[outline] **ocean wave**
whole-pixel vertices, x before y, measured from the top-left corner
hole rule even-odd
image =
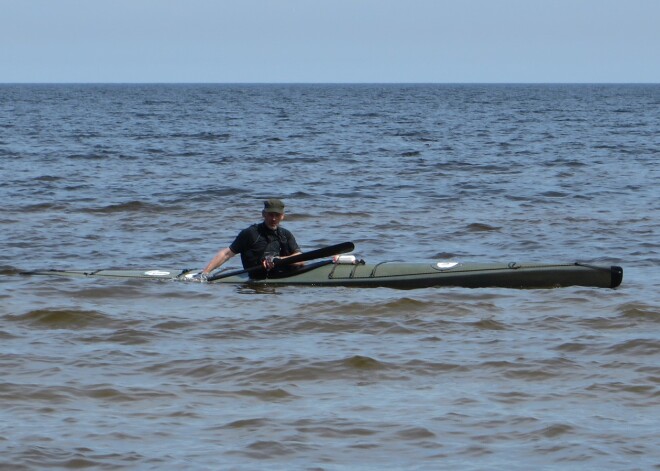
[[[126,202],[110,204],[105,206],[97,207],[91,207],[83,208],[78,211],[82,213],[97,214],[134,213],[144,213],[148,214],[153,213],[167,213],[180,210],[184,207],[176,205],[170,206],[136,200]]]
[[[35,328],[48,329],[72,329],[76,330],[83,329],[101,327],[111,327],[117,323],[111,317],[99,311],[72,309],[54,309],[50,308],[33,310],[17,315],[6,315],[5,319],[9,321]]]

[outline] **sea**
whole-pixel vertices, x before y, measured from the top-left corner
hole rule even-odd
[[[203,470],[660,470],[660,84],[3,84],[0,93],[0,469]],[[352,240],[356,256],[368,262],[580,262],[624,267],[623,283],[617,289],[577,287],[552,289],[444,288],[414,289],[230,285],[167,281],[31,276],[21,273],[38,269],[200,269],[247,226],[260,221],[264,199],[283,198],[288,211],[282,226],[292,231],[304,252]],[[240,270],[239,256],[225,266]]]

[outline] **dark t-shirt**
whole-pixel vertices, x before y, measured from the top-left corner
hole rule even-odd
[[[299,247],[292,233],[286,229],[279,227],[274,231],[270,229],[263,223],[259,223],[242,230],[229,247],[231,251],[237,254],[241,253],[241,259],[244,269],[255,267],[260,265],[266,254],[270,254],[274,256],[286,256],[300,251]],[[252,276],[264,276],[258,273]]]

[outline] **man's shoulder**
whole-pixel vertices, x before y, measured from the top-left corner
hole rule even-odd
[[[291,237],[293,236],[292,232],[285,228],[286,227],[279,226],[279,229],[281,233],[287,237]]]
[[[251,225],[240,231],[239,236],[239,237],[243,237],[253,235],[258,235],[260,231],[259,230],[259,225],[260,224],[256,223]]]

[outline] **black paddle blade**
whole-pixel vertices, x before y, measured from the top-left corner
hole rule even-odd
[[[276,267],[286,266],[294,263],[307,261],[336,255],[353,251],[355,247],[351,241],[342,243],[303,253],[288,257],[284,259],[279,259],[274,262]],[[208,277],[206,281],[213,281],[224,278],[241,274],[255,272],[264,268],[261,265],[242,270],[220,273],[216,275]]]

